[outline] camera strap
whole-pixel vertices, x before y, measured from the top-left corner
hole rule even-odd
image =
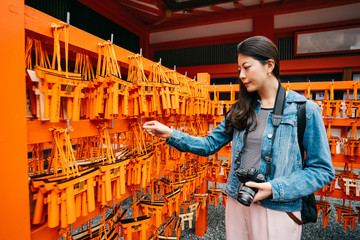
[[[275,104],[272,116],[272,123],[274,127],[274,129],[272,137],[272,142],[269,156],[265,158],[267,162],[267,165],[265,175],[266,180],[267,176],[271,174],[271,163],[272,159],[273,145],[275,140],[277,129],[281,122],[283,117],[283,112],[285,103],[286,95],[286,91],[279,81],[279,84],[275,101]]]
[[[284,104],[285,106],[286,91],[285,89],[281,84],[279,80],[279,84],[275,101],[275,104],[272,116],[272,122],[274,127],[274,131],[273,133],[270,154],[267,158],[266,156],[267,166],[265,175],[265,179],[271,172],[272,150],[272,147],[275,139],[276,133],[276,131],[282,120],[283,116]],[[246,145],[248,132],[250,131],[247,128],[243,136],[243,146],[235,162],[235,163],[240,164],[242,155],[244,150],[244,146]]]

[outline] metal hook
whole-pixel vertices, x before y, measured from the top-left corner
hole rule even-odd
[[[112,123],[111,128],[107,127],[105,128],[109,129],[113,129],[114,127],[114,119],[112,119]]]
[[[70,12],[67,12],[67,27],[69,27],[70,23]]]
[[[67,120],[67,133],[71,132],[70,131],[70,123],[68,118]]]

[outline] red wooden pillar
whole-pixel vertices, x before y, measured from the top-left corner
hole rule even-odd
[[[195,235],[200,237],[204,235],[206,233],[208,226],[208,204],[206,204],[206,205],[203,209],[201,205],[200,204],[199,216],[196,222],[195,227]],[[204,181],[201,185],[200,189],[197,192],[197,193],[202,194],[206,194],[208,189],[208,181]]]
[[[0,121],[0,160],[1,164],[0,171],[0,215],[2,216],[0,220],[0,239],[14,240],[23,239],[25,240],[30,239],[30,219],[29,200],[28,181],[27,158],[27,131],[26,108],[25,71],[25,40],[24,17],[24,0],[2,0],[0,3],[0,30],[1,34],[0,41],[0,67],[1,79],[0,110],[1,114]]]
[[[254,35],[261,35],[266,37],[273,41],[275,40],[274,37],[274,17],[272,13],[266,14],[261,13],[263,14],[254,15],[254,20],[253,24]]]
[[[202,236],[206,233],[208,225],[208,206],[206,203],[206,205],[203,209],[200,205],[199,216],[195,225],[195,235],[198,236]],[[197,80],[205,85],[209,85],[210,83],[210,74],[206,73],[198,73],[197,76]],[[199,191],[198,189],[197,192],[199,194],[206,194],[208,189],[208,183],[209,182],[205,181],[201,184]]]

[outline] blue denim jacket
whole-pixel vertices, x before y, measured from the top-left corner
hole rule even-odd
[[[289,91],[286,100],[282,121],[277,130],[276,137],[273,146],[273,151],[271,167],[271,173],[266,180],[271,183],[273,193],[272,197],[260,201],[260,205],[271,209],[290,212],[296,211],[300,211],[302,207],[301,197],[308,195],[328,185],[335,177],[326,133],[320,110],[318,105],[293,91]],[[208,156],[214,154],[231,141],[232,141],[231,160],[231,168],[227,182],[226,189],[228,195],[236,200],[239,182],[234,172],[239,166],[235,162],[243,146],[243,136],[246,130],[240,131],[234,130],[233,134],[229,135],[225,133],[225,119],[206,137],[194,137],[174,129],[171,139],[166,140],[167,144],[181,151],[188,152],[203,156]],[[306,155],[306,168],[302,171],[302,160],[297,137],[297,102],[303,102],[306,101],[306,127],[304,134],[303,142]],[[267,163],[265,159],[269,156],[274,128],[272,124],[271,117],[272,113],[270,113],[264,133],[261,148],[261,160],[259,172],[265,174]],[[259,112],[261,107],[259,102],[256,109],[257,113]]]

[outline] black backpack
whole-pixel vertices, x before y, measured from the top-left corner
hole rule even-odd
[[[316,202],[314,193],[311,194],[302,198],[302,211],[301,209],[302,224],[308,223],[311,222],[315,223],[317,220],[317,213]],[[298,104],[298,109],[297,113],[298,121],[298,140],[301,153],[302,157],[302,163],[304,169],[306,166],[304,154],[303,137],[306,126],[306,102],[303,102]]]

